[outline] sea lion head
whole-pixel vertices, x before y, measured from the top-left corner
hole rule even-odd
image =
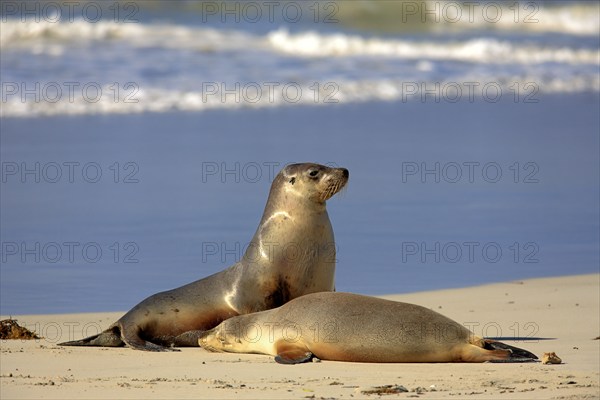
[[[218,326],[212,329],[206,331],[202,333],[198,340],[199,345],[206,350],[213,352],[224,352],[226,347],[231,347],[233,343],[232,342],[227,335],[224,334],[221,329],[222,325],[218,325]]]
[[[211,352],[246,352],[245,341],[240,339],[241,335],[246,333],[240,331],[241,327],[240,322],[240,316],[223,321],[222,323],[215,327],[202,333],[199,338],[198,341],[199,346]],[[258,332],[249,332],[247,333],[254,336]]]
[[[340,191],[347,184],[349,177],[349,173],[347,169],[343,168],[334,168],[314,163],[289,164],[282,170],[274,181],[273,186],[277,186],[280,190],[283,185],[285,195],[306,198],[317,203],[322,204],[327,200]]]
[[[217,326],[204,332],[199,336],[198,341],[199,346],[211,352],[252,353],[273,354],[274,348],[276,344],[275,337],[281,336],[281,327],[277,326],[273,327],[269,322],[263,320],[264,312],[235,316],[223,321]]]

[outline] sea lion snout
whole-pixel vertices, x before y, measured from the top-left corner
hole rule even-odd
[[[209,351],[215,352],[219,351],[217,349],[211,346],[210,345],[211,340],[214,340],[214,334],[213,329],[204,332],[199,336],[198,341],[199,346]]]
[[[320,201],[325,201],[329,199],[334,195],[344,188],[347,183],[349,179],[349,171],[345,168],[329,168],[325,173],[325,175],[322,180],[322,184],[324,185],[320,192]]]

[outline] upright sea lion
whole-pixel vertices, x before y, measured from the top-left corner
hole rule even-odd
[[[324,360],[360,362],[398,363],[419,362],[523,362],[538,359],[535,355],[527,351],[492,340],[480,338],[458,323],[436,312],[421,306],[348,293],[323,292],[306,295],[291,301],[276,309],[231,318],[201,335],[199,340],[200,346],[208,350],[241,353],[256,353],[274,355],[277,362],[285,364],[294,364],[308,361],[314,356]]]
[[[154,351],[172,350],[171,346],[197,346],[200,333],[214,327],[224,320],[233,316],[261,311],[280,306],[292,299],[310,293],[334,290],[335,252],[334,234],[326,208],[326,201],[344,187],[349,177],[348,169],[341,168],[331,168],[318,164],[306,163],[287,165],[274,179],[263,215],[257,230],[241,260],[228,269],[178,288],[153,295],[142,301],[102,333],[81,340],[67,342],[60,345],[81,346],[103,346],[114,347],[127,345],[135,349]]]

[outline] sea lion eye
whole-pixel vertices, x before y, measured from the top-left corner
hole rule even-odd
[[[314,178],[319,174],[319,170],[312,170],[309,172],[309,176],[313,178]]]
[[[293,186],[294,182],[295,184],[296,178],[294,177],[290,179],[289,184],[290,182]]]

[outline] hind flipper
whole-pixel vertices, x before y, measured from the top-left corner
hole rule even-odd
[[[521,362],[534,361],[538,359],[536,355],[526,350],[517,347],[511,346],[502,342],[496,341],[489,339],[483,339],[484,348],[488,350],[506,350],[510,352],[510,356],[508,360],[492,360],[492,362]]]
[[[484,362],[495,363],[518,363],[533,362],[537,362],[537,359],[528,358],[510,357],[510,358],[503,360],[489,360]]]
[[[57,345],[66,346],[89,346],[112,347],[121,347],[125,345],[124,341],[121,338],[120,332],[118,327],[114,327],[107,330],[96,335],[86,338],[79,340],[60,343]]]
[[[501,342],[497,342],[486,339],[482,339],[480,343],[476,344],[469,344],[461,349],[459,357],[456,361],[469,362],[485,362],[504,363],[531,362],[537,360],[537,356],[525,350],[511,346]]]

